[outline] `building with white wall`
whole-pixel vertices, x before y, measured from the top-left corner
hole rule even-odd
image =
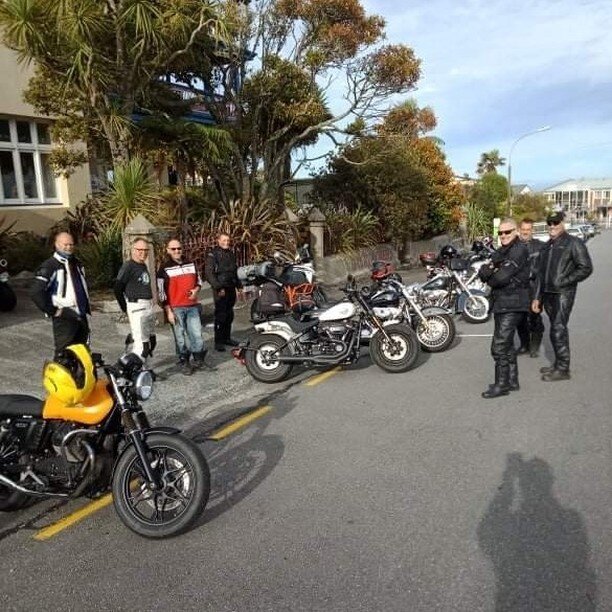
[[[612,178],[603,178],[601,179],[581,179],[577,180],[571,179],[545,189],[542,193],[548,200],[553,208],[557,210],[563,210],[571,221],[589,218],[607,224],[612,217]]]

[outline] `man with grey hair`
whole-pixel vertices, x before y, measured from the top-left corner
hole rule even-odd
[[[481,394],[485,399],[508,395],[509,391],[519,390],[518,371],[514,338],[518,325],[529,311],[530,305],[529,276],[530,278],[529,254],[526,246],[519,241],[516,223],[512,218],[506,218],[501,221],[498,232],[501,245],[499,249],[492,254],[490,264],[482,267],[479,272],[479,277],[491,287],[492,310],[494,315],[494,332],[491,347],[491,351],[495,364],[495,379],[493,384]]]
[[[130,325],[131,333],[126,341],[126,345],[132,343],[132,352],[137,354],[144,360],[152,354],[156,344],[155,327],[155,321],[153,309],[153,297],[151,283],[151,276],[146,264],[150,246],[145,239],[139,238],[134,241],[131,248],[131,260],[124,263],[118,273],[114,288],[115,297],[122,311],[127,314]]]

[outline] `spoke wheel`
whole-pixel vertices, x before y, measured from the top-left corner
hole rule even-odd
[[[467,296],[463,311],[463,318],[470,323],[481,323],[487,321],[490,315],[490,302],[485,296],[477,295]]]
[[[117,464],[113,481],[113,495],[116,509],[123,522],[132,530],[146,537],[157,538],[173,536],[188,529],[203,511],[209,496],[210,484],[210,476],[207,464],[199,448],[189,440],[177,435],[154,434],[147,437],[146,443],[148,448],[147,459],[158,483],[158,488],[153,488],[145,477],[145,470],[134,447],[130,446],[120,458]]]
[[[416,333],[423,350],[430,352],[440,352],[449,348],[454,340],[456,331],[453,319],[447,315],[431,315],[425,317],[425,321],[419,321],[416,329]]]

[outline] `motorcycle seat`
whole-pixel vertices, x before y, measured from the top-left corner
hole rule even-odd
[[[14,417],[29,416],[38,418],[42,417],[44,401],[33,396],[18,394],[7,394],[5,395],[0,395],[0,416],[9,417]]]
[[[285,316],[279,319],[287,323],[294,332],[298,333],[303,332],[309,329],[315,327],[319,323],[318,318],[308,321],[304,321],[298,320],[290,315]]]

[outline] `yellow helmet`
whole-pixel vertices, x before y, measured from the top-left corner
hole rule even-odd
[[[69,345],[53,362],[47,362],[44,367],[43,374],[43,384],[49,395],[69,405],[74,405],[84,400],[92,391],[95,385],[95,370],[90,353],[86,345],[82,344]]]

